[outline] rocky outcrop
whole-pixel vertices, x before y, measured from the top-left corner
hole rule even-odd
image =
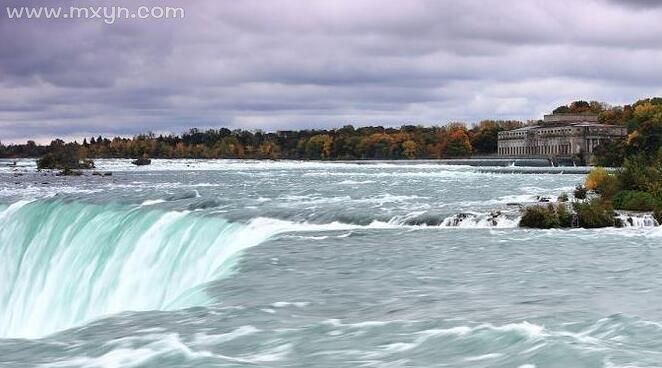
[[[140,158],[139,158],[133,161],[132,162],[133,165],[139,166],[143,166],[150,165],[151,163],[151,159],[144,157]]]

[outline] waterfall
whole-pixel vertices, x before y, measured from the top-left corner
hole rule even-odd
[[[208,217],[188,212],[172,212],[135,208],[114,204],[100,205],[52,200],[22,201],[0,209],[0,337],[39,337],[107,315],[123,311],[162,310],[181,308],[211,302],[204,291],[204,285],[231,269],[237,253],[262,242],[283,229],[283,224],[257,219],[247,224],[236,224],[217,217]]]
[[[514,228],[518,226],[520,218],[520,216],[507,216],[504,214],[496,212],[498,213],[483,214],[475,213],[461,213],[445,218],[441,225],[443,227],[474,228]]]
[[[629,227],[638,228],[659,226],[658,222],[652,215],[648,214],[638,215],[623,213],[617,215],[617,217],[621,222],[624,227]]]

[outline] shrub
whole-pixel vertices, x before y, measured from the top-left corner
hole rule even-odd
[[[41,158],[37,160],[37,168],[40,169],[53,169],[57,168],[57,160],[54,154],[50,153],[48,153]]]
[[[659,201],[656,200],[650,193],[638,191],[621,191],[615,195],[612,201],[614,208],[623,210],[640,211],[652,211],[660,206]]]
[[[588,175],[585,180],[585,187],[590,190],[596,191],[600,185],[610,174],[602,167],[597,167],[592,169]]]
[[[573,205],[576,213],[579,226],[585,228],[597,228],[615,226],[615,218],[613,209],[609,203],[597,198],[587,202],[575,202]]]
[[[574,197],[581,200],[586,199],[587,195],[587,190],[584,186],[580,185],[578,185],[575,189],[574,193]]]
[[[559,217],[553,205],[545,206],[533,206],[525,208],[520,224],[521,227],[545,229],[561,227]]]
[[[92,160],[82,158],[80,152],[79,148],[70,144],[69,145],[57,146],[49,153],[37,160],[37,169],[59,169],[63,170],[68,169],[89,169],[94,168],[94,164]]]
[[[617,176],[611,174],[603,180],[598,187],[597,192],[602,195],[603,198],[608,199],[613,197],[617,193],[621,190],[621,185],[619,180]]]
[[[572,227],[574,215],[573,214],[567,206],[566,204],[560,204],[556,207],[556,211],[558,216],[560,227],[565,228],[567,228]]]
[[[587,177],[585,183],[586,188],[594,191],[600,194],[605,198],[610,198],[620,190],[620,183],[618,177],[615,175],[611,174],[602,168],[594,168]]]
[[[640,155],[630,157],[625,161],[624,168],[619,175],[619,179],[622,184],[622,188],[628,190],[642,191],[651,193],[655,196],[662,198],[662,167],[662,162],[659,158],[654,162],[650,162],[648,158]]]

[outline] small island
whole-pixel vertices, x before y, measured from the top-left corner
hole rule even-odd
[[[61,176],[78,176],[82,175],[81,170],[93,169],[95,166],[93,161],[83,156],[77,144],[73,143],[66,144],[61,140],[57,139],[51,143],[50,151],[37,160],[37,169],[42,170],[62,170],[56,175]]]
[[[132,161],[133,166],[134,165],[139,166],[143,166],[150,165],[152,160],[145,156]]]

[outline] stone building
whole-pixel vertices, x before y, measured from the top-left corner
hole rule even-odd
[[[626,127],[611,125],[599,124],[597,114],[573,114],[563,113],[559,114],[545,115],[542,125],[529,126],[518,129],[498,133],[498,154],[506,156],[543,156],[568,158],[573,157],[580,157],[586,162],[591,162],[593,149],[601,143],[611,140],[621,139],[627,135]]]

